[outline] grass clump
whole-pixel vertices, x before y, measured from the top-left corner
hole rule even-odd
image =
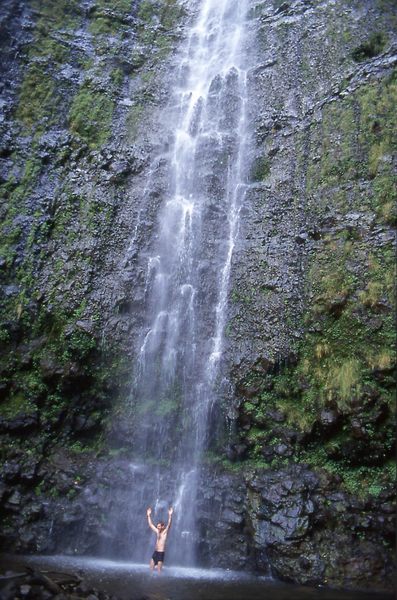
[[[339,405],[348,403],[349,399],[353,396],[357,396],[360,392],[361,386],[361,375],[360,362],[354,358],[350,358],[340,364],[335,364],[331,366],[328,372],[324,387],[327,392],[330,399],[336,396],[340,399]]]
[[[353,60],[357,62],[361,62],[374,57],[380,54],[384,49],[387,43],[387,39],[386,35],[382,32],[374,32],[367,41],[355,48],[352,53]]]

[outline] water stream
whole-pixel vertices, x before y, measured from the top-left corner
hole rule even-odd
[[[146,264],[144,308],[144,320],[137,345],[134,378],[131,397],[132,417],[135,423],[133,468],[146,474],[131,492],[131,505],[138,506],[137,495],[142,511],[148,504],[154,508],[155,519],[166,519],[166,507],[173,503],[178,540],[169,543],[169,554],[174,564],[187,565],[195,564],[197,539],[195,507],[201,460],[208,445],[212,408],[217,403],[223,374],[221,363],[231,262],[239,226],[239,213],[245,193],[245,147],[248,142],[246,118],[246,78],[244,44],[244,26],[247,8],[245,0],[203,0],[190,6],[197,13],[180,52],[174,89],[167,111],[173,133],[167,175],[157,227],[149,255],[142,258]],[[137,544],[142,534],[138,527],[131,543],[131,557],[142,557],[141,543]]]

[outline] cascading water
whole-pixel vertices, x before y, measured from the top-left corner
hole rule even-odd
[[[169,158],[167,187],[164,191],[156,235],[152,242],[150,256],[140,257],[146,262],[145,295],[145,318],[137,348],[136,367],[131,397],[132,418],[136,426],[133,443],[134,457],[132,467],[137,473],[136,485],[131,492],[131,506],[142,515],[147,505],[152,505],[158,517],[165,519],[165,507],[174,504],[174,529],[166,549],[170,561],[179,564],[194,564],[196,542],[195,505],[201,459],[207,446],[210,415],[218,393],[223,337],[226,315],[228,286],[233,250],[238,232],[239,211],[245,191],[246,97],[246,75],[243,56],[244,24],[247,9],[245,0],[203,0],[181,53],[176,84],[167,114],[172,123],[173,137]],[[149,536],[139,525],[135,526],[130,555],[142,561],[141,535]]]

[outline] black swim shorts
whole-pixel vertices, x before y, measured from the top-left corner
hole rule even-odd
[[[158,562],[164,562],[164,558],[165,552],[162,552],[154,551],[152,558],[154,562],[154,563],[156,566]]]

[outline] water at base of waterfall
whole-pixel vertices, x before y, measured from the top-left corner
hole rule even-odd
[[[0,569],[14,569],[20,571],[27,564],[40,570],[80,574],[85,582],[103,592],[114,595],[120,600],[140,600],[144,598],[156,600],[259,600],[288,600],[292,598],[296,600],[378,600],[392,600],[393,594],[372,594],[364,591],[338,590],[323,588],[313,588],[275,582],[265,578],[232,571],[218,570],[208,570],[172,567],[165,569],[162,575],[149,575],[147,565],[94,559],[63,556],[43,557],[5,557],[4,561],[0,555]]]

